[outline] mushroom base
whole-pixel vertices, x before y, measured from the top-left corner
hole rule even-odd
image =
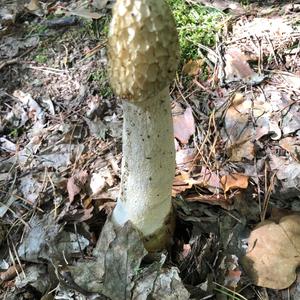
[[[175,215],[173,209],[172,209],[170,213],[166,218],[162,227],[155,231],[153,234],[146,236],[143,237],[144,245],[146,249],[150,252],[160,251],[164,249],[168,249],[171,245],[173,241],[172,238],[174,233],[175,227]]]

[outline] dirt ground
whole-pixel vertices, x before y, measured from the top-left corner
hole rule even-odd
[[[183,61],[171,88],[172,107],[177,168],[173,188],[173,202],[177,215],[177,224],[172,249],[153,258],[148,257],[136,231],[129,226],[118,236],[108,224],[99,239],[102,228],[118,197],[122,151],[122,104],[113,94],[106,75],[107,58],[106,54],[107,34],[112,2],[98,1],[103,7],[93,12],[81,9],[70,1],[29,1],[5,1],[0,7],[0,267],[0,299],[147,299],[217,299],[300,299],[300,232],[300,4],[287,1],[271,1],[269,5],[232,6],[236,1],[198,1],[224,11],[223,26],[214,49],[199,44],[199,60]]]

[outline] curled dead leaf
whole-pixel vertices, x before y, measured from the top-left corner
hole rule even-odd
[[[236,173],[237,174],[231,174],[223,176],[222,175],[221,182],[222,186],[225,193],[230,190],[235,189],[247,189],[248,185],[249,177],[245,175]]]
[[[77,173],[70,178],[69,179],[67,183],[67,188],[69,196],[70,203],[72,203],[76,195],[79,194],[83,186],[86,182],[88,177],[88,175],[87,171],[81,171]]]

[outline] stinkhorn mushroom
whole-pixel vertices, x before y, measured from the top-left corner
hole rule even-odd
[[[179,59],[179,49],[178,36],[174,20],[168,4],[163,0],[117,0],[114,6],[108,41],[109,68],[108,69],[111,85],[116,95],[123,99],[123,153],[121,183],[121,192],[112,216],[113,222],[118,225],[122,225],[129,219],[141,233],[144,238],[146,248],[151,251],[158,250],[165,248],[169,240],[173,225],[171,198],[171,192],[175,169],[175,156],[169,85],[175,75]]]

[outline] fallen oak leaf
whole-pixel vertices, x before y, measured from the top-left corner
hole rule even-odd
[[[229,190],[236,189],[247,189],[248,185],[249,178],[248,176],[237,173],[233,174],[229,174],[229,175],[222,176],[221,181],[221,183],[223,187],[224,193],[228,192]]]
[[[88,175],[87,171],[80,171],[77,173],[75,173],[72,177],[68,179],[67,185],[67,189],[69,197],[70,203],[72,203],[76,195],[79,194],[83,186],[86,182],[88,177]]]
[[[282,218],[278,224],[269,220],[261,222],[251,233],[248,242],[248,247],[247,254],[243,257],[242,262],[244,268],[254,283],[259,286],[275,289],[284,289],[289,287],[296,279],[296,270],[299,265],[300,267],[300,215],[290,215]]]

